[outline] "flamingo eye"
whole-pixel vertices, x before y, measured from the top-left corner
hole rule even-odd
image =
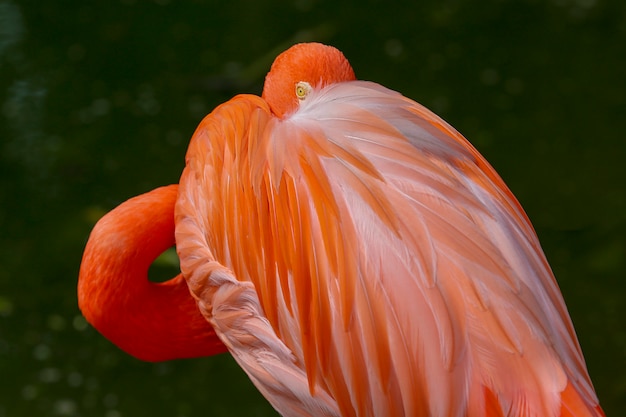
[[[302,81],[297,83],[296,84],[295,91],[296,95],[299,100],[304,100],[307,96],[309,93],[311,89],[311,85],[307,82]]]

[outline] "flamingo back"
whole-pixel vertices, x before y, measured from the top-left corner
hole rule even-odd
[[[287,415],[306,415],[306,411],[296,411],[288,401],[322,401],[320,415],[363,416],[602,416],[564,301],[527,216],[497,173],[463,137],[439,117],[406,97],[371,82],[351,81],[331,85],[311,93],[294,114],[281,120],[273,116],[264,100],[244,94],[219,107],[200,124],[190,144],[176,208],[176,234],[182,270],[204,312],[242,366],[277,409]],[[282,361],[281,370],[304,387],[295,395],[282,393],[274,361]],[[236,308],[218,310],[230,301],[255,306],[233,320]],[[270,355],[265,362],[257,354],[262,351]],[[231,289],[219,294],[220,284]]]

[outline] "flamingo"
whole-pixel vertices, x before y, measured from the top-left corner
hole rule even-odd
[[[295,44],[276,58],[265,81],[262,97],[242,94],[219,106],[202,120],[191,140],[180,182],[126,201],[98,222],[87,244],[80,270],[78,294],[80,308],[88,321],[118,346],[140,359],[153,360],[212,355],[228,350],[273,407],[283,416],[507,416],[603,416],[566,306],[528,216],[498,174],[470,143],[450,125],[418,103],[376,83],[357,80],[348,61],[338,49],[317,43]],[[155,257],[175,242],[183,274],[161,284],[147,282],[147,268]]]

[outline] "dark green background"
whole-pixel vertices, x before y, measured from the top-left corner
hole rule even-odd
[[[298,40],[319,40],[338,46],[350,59],[359,78],[373,80],[401,92],[436,111],[469,138],[502,175],[531,217],[567,302],[601,402],[609,416],[626,416],[626,143],[626,14],[623,0],[482,1],[425,1],[421,2],[298,0],[289,2],[248,0],[214,2],[184,1],[34,1],[0,0],[0,416],[258,416],[275,415],[228,355],[150,365],[126,356],[83,322],[76,304],[75,287],[82,250],[90,229],[99,216],[127,198],[163,184],[177,182],[189,138],[203,115],[238,92],[259,93],[265,72],[276,54]],[[152,268],[155,277],[164,277],[173,270],[166,266]]]

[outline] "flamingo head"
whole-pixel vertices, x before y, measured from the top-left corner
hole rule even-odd
[[[317,43],[301,43],[293,46],[278,56],[272,65],[270,71],[266,77],[262,95],[273,113],[278,117],[283,118],[293,113],[299,107],[299,103],[306,98],[311,89],[318,89],[337,82],[350,81],[355,79],[354,71],[341,51],[333,47]]]

